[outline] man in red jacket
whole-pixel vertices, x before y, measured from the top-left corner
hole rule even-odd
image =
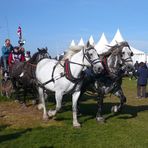
[[[8,61],[9,67],[13,66],[11,65],[18,62],[22,62],[25,61],[25,58],[23,54],[19,51],[19,46],[18,48],[17,46],[13,48],[13,50],[9,55]]]

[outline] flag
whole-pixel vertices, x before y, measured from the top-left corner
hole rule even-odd
[[[20,26],[19,25],[17,32],[18,35],[20,40],[22,39],[22,30]]]

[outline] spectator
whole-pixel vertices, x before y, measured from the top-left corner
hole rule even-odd
[[[11,44],[10,39],[6,39],[5,42],[5,44],[2,48],[2,59],[4,66],[4,72],[8,72],[8,59],[9,55],[13,49],[13,46]]]
[[[148,62],[146,60],[145,63],[148,69]]]
[[[138,70],[139,64],[137,60],[135,64],[134,63],[135,71],[137,71]]]
[[[137,83],[137,98],[146,98],[146,88],[148,76],[148,69],[145,63],[141,62],[139,67],[137,71],[138,80]]]
[[[25,58],[26,61],[30,60],[31,56],[31,55],[30,51],[26,51]]]

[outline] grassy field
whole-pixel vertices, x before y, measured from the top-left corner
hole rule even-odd
[[[46,122],[42,121],[42,113],[36,109],[37,108],[30,105],[27,109],[21,108],[19,104],[7,100],[3,98],[0,99],[0,148],[49,148],[53,147],[66,148],[115,148],[123,147],[128,148],[148,148],[148,99],[144,99],[140,100],[136,99],[136,81],[134,80],[125,79],[123,85],[123,89],[127,97],[127,103],[124,108],[121,114],[115,115],[110,111],[113,105],[119,102],[117,98],[113,96],[107,96],[105,99],[104,112],[104,116],[106,119],[106,123],[101,124],[96,122],[95,117],[96,111],[96,102],[94,98],[90,96],[87,96],[85,101],[82,101],[80,105],[82,111],[82,115],[78,118],[82,125],[82,128],[76,129],[72,127],[71,99],[66,96],[64,106],[62,112],[58,114],[56,118]],[[54,102],[48,103],[48,107],[54,107]]]

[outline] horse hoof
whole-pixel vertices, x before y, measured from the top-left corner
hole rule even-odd
[[[102,117],[96,117],[97,122],[100,123],[105,123],[105,119]]]
[[[16,103],[19,103],[19,100],[17,99],[13,101]]]
[[[32,105],[36,105],[36,100],[32,100]]]
[[[27,107],[25,103],[24,103],[22,104],[21,105],[22,110],[23,109],[27,109]]]
[[[39,104],[37,108],[39,109],[37,110],[39,110],[43,109],[43,105],[41,104]]]
[[[76,128],[81,128],[81,124],[77,123],[73,123],[73,127]]]
[[[55,116],[55,112],[51,110],[48,111],[48,115],[51,119],[51,117]]]
[[[118,107],[116,105],[112,107],[111,110],[112,112],[117,113],[118,111]]]
[[[43,119],[44,121],[48,121],[48,116],[47,115],[43,115]]]

